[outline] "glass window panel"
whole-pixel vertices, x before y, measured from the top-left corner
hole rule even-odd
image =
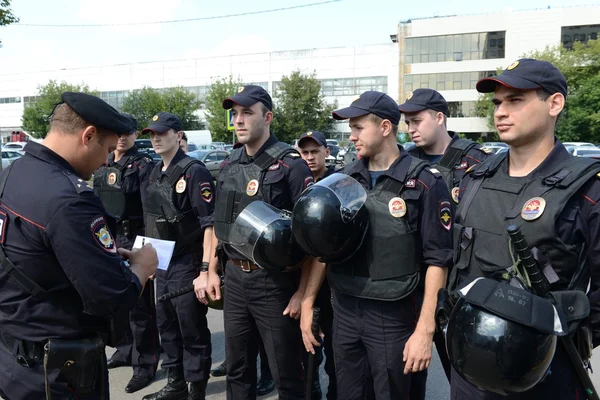
[[[424,82],[423,84],[423,81],[420,85],[420,88],[429,88],[429,87],[427,83],[428,82]]]
[[[448,80],[445,82],[446,90],[454,90],[453,82],[451,80]]]
[[[471,88],[475,89],[475,87],[470,87],[470,77],[468,73],[464,73],[463,72],[461,81],[462,83],[462,87],[466,89]]]
[[[458,52],[462,50],[462,35],[453,35],[453,52]]]
[[[412,83],[413,81],[413,75],[405,75],[404,78],[404,82],[407,83]]]
[[[406,92],[412,92],[413,90],[413,84],[411,83],[409,83],[404,85],[405,91]]]
[[[430,62],[430,59],[428,54],[422,54],[421,57],[421,63],[426,63]]]
[[[412,64],[413,62],[413,56],[411,55],[405,55],[405,60],[404,60],[406,64]]]
[[[411,38],[407,38],[405,42],[405,55],[413,55],[414,53],[414,51],[415,39]]]
[[[450,53],[451,55],[454,51],[454,44],[453,37],[451,36],[446,36],[446,54]]]
[[[437,36],[436,39],[436,44],[437,52],[440,53],[445,53],[446,49],[446,40],[444,36]]]
[[[471,34],[463,34],[461,39],[462,44],[461,45],[461,49],[459,49],[463,52],[469,52],[471,49]]]
[[[436,37],[430,37],[429,44],[429,53],[432,54],[437,53],[438,50],[437,47],[438,42]]]
[[[420,45],[419,52],[421,55],[428,54],[429,54],[429,37],[424,37],[420,38]]]
[[[437,82],[436,85],[436,90],[440,91],[445,90],[445,82]]]
[[[437,80],[436,78],[436,74],[427,74],[429,75],[428,80],[428,87],[431,88],[435,87],[436,85]]]
[[[413,63],[419,63],[421,62],[421,58],[420,54],[415,54],[413,57]]]

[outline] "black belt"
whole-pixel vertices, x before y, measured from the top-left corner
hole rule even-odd
[[[30,368],[38,363],[42,363],[44,358],[44,347],[47,341],[37,342],[20,339],[5,332],[0,332],[0,343],[12,353],[13,353],[16,346],[16,358],[18,363],[22,366]]]

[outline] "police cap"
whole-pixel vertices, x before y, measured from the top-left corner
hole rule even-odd
[[[266,90],[260,86],[252,85],[247,85],[242,87],[239,87],[236,94],[223,100],[222,104],[224,109],[231,109],[235,103],[245,107],[249,107],[258,102],[260,102],[266,106],[268,110],[272,111],[272,99]]]
[[[138,127],[138,123],[137,119],[130,114],[122,112],[120,113],[122,114],[131,120],[133,124],[133,129],[128,133],[132,134],[137,132]]]
[[[349,107],[337,110],[332,113],[334,119],[341,120],[358,117],[369,114],[373,114],[383,119],[387,119],[394,125],[398,125],[400,120],[400,112],[397,104],[391,97],[384,93],[375,91],[367,91],[360,95],[360,97],[353,101]]]
[[[95,96],[84,93],[76,92],[63,92],[60,99],[66,104],[77,114],[86,121],[98,127],[117,134],[118,135],[131,132],[131,130],[135,128],[131,119],[125,116],[101,99]]]
[[[449,116],[449,111],[447,102],[441,94],[435,90],[426,88],[419,88],[414,91],[410,97],[404,103],[399,106],[400,112],[409,113],[419,112],[426,109],[442,112],[444,115]]]
[[[182,124],[179,118],[174,114],[167,112],[161,112],[157,114],[152,118],[153,122],[146,128],[142,132],[142,134],[148,133],[148,134],[152,131],[158,133],[162,133],[166,132],[171,129],[176,130],[174,131],[178,132],[182,130]]]
[[[567,95],[567,83],[563,74],[551,62],[525,58],[516,61],[509,66],[500,75],[484,78],[478,81],[475,88],[482,93],[494,92],[498,84],[511,88],[522,90],[528,90],[543,89],[550,94],[561,93],[565,98]]]

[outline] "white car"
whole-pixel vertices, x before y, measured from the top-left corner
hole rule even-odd
[[[592,147],[592,148],[596,147],[594,144],[586,142],[564,142],[563,145],[566,146],[574,146],[578,147],[581,146],[588,147]]]
[[[2,169],[6,169],[13,161],[21,157],[23,155],[17,151],[12,151],[2,150]]]
[[[21,155],[24,154],[24,148],[27,143],[25,142],[8,142],[2,146],[2,151],[16,151],[20,153]]]

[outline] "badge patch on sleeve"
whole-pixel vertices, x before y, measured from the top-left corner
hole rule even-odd
[[[5,236],[6,226],[8,222],[7,214],[3,211],[0,211],[0,244],[4,244],[5,242]]]
[[[116,253],[117,251],[114,239],[112,237],[108,228],[107,222],[103,216],[99,216],[93,220],[90,226],[94,239],[99,246],[106,251],[110,253]]]
[[[416,179],[408,179],[405,184],[405,187],[408,188],[415,188],[416,186]]]
[[[458,165],[457,165],[455,169],[458,170],[467,169],[468,167],[468,163],[469,162],[466,161],[462,162]]]
[[[311,176],[307,176],[304,180],[304,189],[308,188],[309,187],[314,184],[314,178]]]
[[[205,202],[209,203],[213,200],[213,195],[210,183],[206,182],[205,182],[200,185],[200,190],[202,197]]]
[[[442,225],[445,229],[449,231],[451,229],[452,225],[451,205],[449,201],[441,201],[440,204],[440,208],[439,213],[440,221]]]

